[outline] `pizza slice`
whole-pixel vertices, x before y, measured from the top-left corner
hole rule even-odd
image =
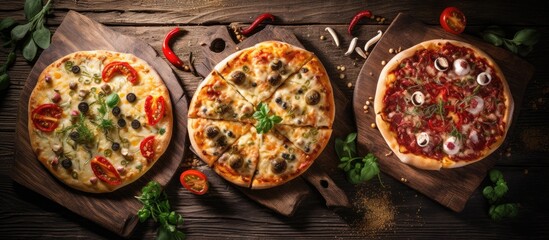
[[[275,127],[276,131],[285,137],[290,141],[298,148],[310,155],[317,156],[319,155],[327,144],[330,139],[332,129],[325,128],[307,127],[300,127],[285,125],[277,124]]]
[[[199,119],[188,119],[188,124],[189,136],[192,147],[196,150],[196,154],[210,167],[236,140],[250,129],[250,125],[245,123],[220,120],[216,120],[197,118]]]
[[[256,169],[259,158],[259,140],[260,135],[256,133],[256,129],[252,126],[248,132],[242,136],[214,163],[213,168],[216,172],[218,174],[227,180],[239,186],[245,187],[249,188],[251,184],[253,175]]]
[[[280,185],[291,180],[307,170],[310,165],[314,162],[314,156],[307,154],[293,144],[283,136],[274,131],[270,131],[262,135],[259,151],[259,160],[255,176],[253,178],[252,185],[252,189],[262,189]]]
[[[335,114],[335,106],[332,89],[329,77],[324,67],[317,57],[314,57],[296,73],[288,78],[280,88],[278,88],[268,101],[269,107],[275,115],[282,117],[282,124],[302,126],[331,127],[333,123]]]
[[[221,74],[223,78],[233,85],[247,100],[256,105],[270,97],[277,88],[291,75],[300,69],[313,55],[311,52],[305,50],[286,43],[275,41],[268,41],[257,44],[253,47],[240,51],[230,56],[216,66],[215,70]]]
[[[203,81],[198,88],[198,92],[194,95],[189,108],[188,116],[191,118],[195,118],[199,117],[203,118],[224,120],[237,121],[252,122],[253,120],[252,116],[254,111],[254,108],[252,104],[248,102],[216,72],[212,71]]]

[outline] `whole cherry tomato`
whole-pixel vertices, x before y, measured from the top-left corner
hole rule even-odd
[[[444,9],[440,16],[440,23],[444,30],[451,33],[455,34],[459,34],[463,32],[466,26],[466,18],[462,11],[455,7],[446,7],[448,8]]]

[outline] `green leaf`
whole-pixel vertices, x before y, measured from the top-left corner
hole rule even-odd
[[[518,48],[513,41],[505,39],[503,39],[504,46],[509,50],[514,53],[518,53]]]
[[[19,25],[15,27],[11,30],[11,36],[13,40],[18,41],[22,39],[23,39],[30,29],[31,23],[26,23],[28,24],[20,25]]]
[[[527,56],[533,49],[533,46],[521,45],[519,45],[518,48],[518,54],[523,57]]]
[[[112,93],[106,97],[106,103],[108,107],[112,108],[116,106],[119,103],[120,99],[117,93]]]
[[[341,160],[343,157],[344,152],[343,148],[344,144],[343,140],[339,138],[336,138],[335,143],[335,149],[336,153]]]
[[[33,61],[37,53],[37,47],[32,38],[30,37],[28,37],[22,50],[23,56],[27,61]]]
[[[346,141],[346,143],[353,143],[355,140],[357,136],[357,133],[351,133],[347,136]]]
[[[489,175],[490,179],[493,183],[497,183],[499,181],[497,180],[503,179],[503,175],[502,172],[496,169],[492,169],[491,171],[490,169]]]
[[[505,35],[505,31],[502,28],[498,26],[492,25],[493,26],[489,26],[483,31],[483,35],[485,33],[489,33],[497,36],[501,38],[504,38],[506,34]]]
[[[24,10],[26,19],[29,21],[42,10],[42,1],[40,0],[26,0],[24,6]]]
[[[497,197],[500,198],[502,197],[507,193],[508,189],[507,185],[504,183],[503,183],[496,185],[494,188],[494,192]]]
[[[0,91],[4,90],[8,88],[10,82],[10,78],[8,74],[6,73],[4,73],[0,75]]]
[[[51,40],[51,32],[46,28],[43,27],[33,32],[33,38],[35,42],[39,47],[43,49],[47,49],[49,47]]]
[[[492,33],[484,33],[483,35],[483,39],[488,42],[496,46],[500,46],[504,43],[503,42],[502,38]]]
[[[536,44],[539,40],[540,35],[538,31],[534,29],[526,28],[528,29],[523,29],[517,32],[514,37],[512,41],[517,44],[520,44],[528,46],[532,46]]]
[[[9,29],[16,24],[15,20],[13,18],[9,17],[5,18],[0,21],[0,31],[2,31],[8,29]]]
[[[271,117],[271,121],[276,124],[281,122],[282,120],[283,119],[279,116],[274,115],[272,116]]]

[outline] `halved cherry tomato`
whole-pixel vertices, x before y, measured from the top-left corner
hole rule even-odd
[[[146,98],[144,106],[147,118],[148,123],[151,127],[152,126],[156,125],[163,117],[165,112],[165,101],[163,97],[164,96],[154,97],[150,95]]]
[[[59,124],[59,120],[62,115],[62,110],[57,104],[47,103],[49,104],[44,104],[33,110],[31,114],[32,114],[31,118],[35,127],[41,131],[46,132],[50,132],[56,129]]]
[[[92,169],[92,170],[97,178],[98,178],[102,181],[107,183],[107,184],[115,186],[121,184],[121,178],[118,172],[110,162],[109,160],[108,160],[104,157],[100,156],[96,156],[96,157],[92,159],[90,164]]]
[[[444,30],[451,33],[455,34],[459,34],[463,32],[466,26],[466,18],[462,11],[455,7],[448,7],[441,13],[440,18],[440,23]]]
[[[155,155],[154,146],[155,141],[155,137],[153,136],[149,136],[142,140],[142,141],[140,144],[140,151],[143,157],[144,157],[149,161],[153,159]]]
[[[183,172],[180,176],[180,181],[183,187],[184,187],[190,191],[194,194],[201,195],[205,194],[208,190],[208,183],[206,175],[201,172],[197,170],[190,169]]]
[[[108,64],[107,64],[103,70],[102,73],[102,77],[103,81],[108,82],[109,82],[114,75],[118,73],[126,76],[127,80],[133,84],[137,84],[137,73],[135,69],[126,62],[112,62]]]

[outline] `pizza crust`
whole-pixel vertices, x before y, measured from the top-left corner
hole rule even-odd
[[[374,103],[374,108],[376,115],[376,124],[381,134],[390,148],[400,160],[405,163],[422,169],[433,170],[438,170],[442,168],[455,168],[465,166],[480,161],[495,151],[503,142],[510,126],[514,109],[514,103],[509,86],[500,68],[490,56],[476,47],[469,44],[453,40],[437,39],[423,42],[405,50],[394,56],[381,71],[378,81]],[[382,117],[380,111],[384,108],[383,99],[388,89],[388,85],[395,81],[394,77],[390,77],[389,73],[405,59],[414,55],[417,50],[428,49],[435,45],[447,43],[448,42],[457,46],[466,47],[472,49],[478,57],[485,58],[490,66],[495,70],[495,74],[501,79],[504,91],[503,95],[506,108],[505,114],[503,115],[502,120],[505,124],[504,134],[497,139],[488,149],[483,150],[478,158],[466,161],[456,161],[447,156],[441,160],[433,159],[428,157],[411,154],[403,153],[400,148],[401,147],[395,139],[397,135],[390,130],[390,126]]]

